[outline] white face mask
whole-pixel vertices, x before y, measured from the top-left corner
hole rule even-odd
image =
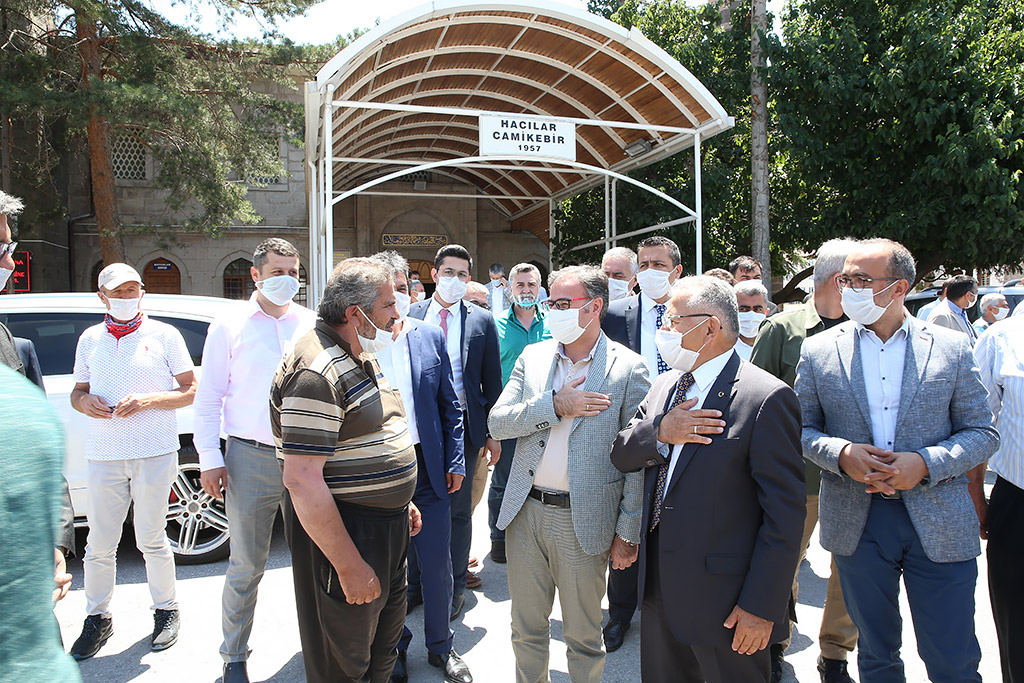
[[[742,337],[750,338],[756,336],[758,330],[760,325],[766,318],[766,314],[750,311],[752,312],[741,312],[738,314],[739,320],[739,332]]]
[[[894,299],[885,306],[878,306],[874,301],[875,293],[868,287],[858,291],[846,286],[841,292],[841,306],[847,317],[856,322],[866,326],[875,323],[885,312]],[[881,294],[896,284],[897,280],[877,293]]]
[[[584,333],[590,322],[584,327],[579,326],[579,313],[581,309],[569,309],[564,311],[553,309],[548,312],[546,318],[547,326],[553,338],[564,345],[573,343]]]
[[[467,283],[462,281],[457,277],[439,277],[437,284],[437,292],[441,299],[449,303],[454,303],[459,301],[465,296],[467,289]]]
[[[996,321],[999,321],[1003,319],[1007,316],[1009,312],[1009,308],[997,308],[993,314]]]
[[[358,327],[356,327],[357,338],[363,351],[367,353],[375,354],[381,351],[387,347],[393,342],[392,333],[376,327],[370,319],[360,307],[360,311],[375,331],[375,335],[372,339],[364,337],[359,333]]]
[[[0,290],[3,290],[5,288],[10,277],[14,271],[10,269],[0,267]]]
[[[610,301],[614,301],[625,298],[629,296],[629,282],[627,281],[609,278],[609,289]]]
[[[396,290],[395,292],[398,312],[401,318],[407,318],[411,306],[412,300],[409,294],[402,293]]]
[[[256,283],[257,287],[263,295],[273,304],[279,306],[284,306],[290,303],[299,290],[300,286],[298,279],[289,275],[282,275],[266,278]]]
[[[129,321],[134,319],[139,313],[139,306],[141,298],[127,299],[122,299],[107,297],[109,313],[114,320],[125,321]]]
[[[652,268],[648,268],[637,273],[637,281],[643,293],[652,299],[657,300],[664,297],[669,293],[671,286],[669,279],[671,272],[656,270]]]
[[[704,324],[706,320],[682,333],[672,330],[657,329],[655,339],[658,351],[665,363],[671,367],[684,373],[692,370],[701,352],[706,344],[696,351],[690,350],[681,346],[683,337]]]

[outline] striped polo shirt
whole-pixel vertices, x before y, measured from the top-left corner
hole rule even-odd
[[[358,359],[354,357],[348,344],[325,322],[318,320],[315,328],[297,341],[292,353],[285,356],[276,373],[270,395],[271,424],[279,459],[289,455],[317,456],[326,458],[323,474],[328,487],[337,501],[374,508],[399,509],[411,502],[417,481],[416,456],[398,393],[388,384],[373,355],[364,354]]]

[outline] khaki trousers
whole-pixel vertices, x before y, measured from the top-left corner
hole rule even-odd
[[[839,578],[839,571],[832,557],[821,626],[819,632],[819,645],[822,656],[828,659],[845,661],[857,644],[858,631],[847,611],[844,600]],[[808,495],[800,558],[792,589],[794,600],[798,597],[799,568],[805,558],[811,536],[817,524],[819,515],[819,495]],[[782,642],[783,647],[789,647],[790,638]]]
[[[529,497],[506,530],[509,587],[511,599],[512,645],[516,660],[516,683],[549,683],[550,615],[557,587],[562,616],[563,639],[566,644],[569,675],[571,683],[601,683],[605,661],[601,625],[602,619],[601,602],[604,595],[609,552],[589,556],[580,546],[573,527],[571,509],[546,505]]]
[[[477,454],[478,460],[472,483],[471,510],[475,510],[476,507],[482,499],[487,489],[487,485],[489,468],[486,463],[481,457],[484,450],[482,447]]]

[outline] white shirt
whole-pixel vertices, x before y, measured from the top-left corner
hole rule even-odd
[[[576,418],[564,418],[551,427],[545,448],[535,470],[534,486],[553,492],[569,492],[568,464],[569,438]],[[585,378],[601,335],[600,334],[585,358],[574,364],[564,353],[564,345],[558,344],[558,358],[552,380],[552,390],[557,393],[567,382],[583,377]]]
[[[462,312],[461,307],[463,302],[457,302],[447,307],[442,307],[435,296],[431,298],[425,318],[426,322],[442,327],[440,313],[443,308],[447,308],[451,313],[447,319],[447,335],[446,346],[451,365],[454,386],[462,409],[465,410],[467,403],[463,380],[462,341],[461,318]]]
[[[270,423],[269,396],[273,378],[283,356],[292,349],[296,340],[315,326],[316,313],[292,301],[281,318],[274,318],[263,311],[254,292],[248,301],[239,304],[233,313],[210,324],[204,347],[202,373],[194,403],[194,443],[198,452],[201,471],[225,467],[220,445],[221,434],[273,445],[274,441]]]
[[[737,338],[737,342],[733,347],[742,360],[749,361],[752,353],[752,345],[749,345],[739,338]]]
[[[183,337],[173,326],[145,317],[136,331],[118,339],[108,332],[104,323],[91,326],[82,333],[77,346],[73,375],[75,383],[89,383],[89,393],[102,397],[111,408],[128,395],[172,391],[177,385],[175,376],[195,369]],[[178,451],[180,447],[175,409],[148,409],[126,417],[89,418],[85,450],[87,460],[102,461],[129,460],[156,456]]]
[[[872,433],[873,446],[886,450],[893,450],[896,424],[901,396],[902,382],[909,328],[909,316],[905,316],[902,326],[884,343],[868,327],[858,324],[857,331],[862,362],[862,371],[867,397]]]
[[[389,384],[398,391],[402,401],[410,436],[414,444],[420,443],[414,405],[410,351],[408,337],[409,331],[415,326],[415,322],[405,317],[398,338],[386,348],[376,354],[377,361]]]
[[[658,376],[657,349],[655,341],[657,314],[655,308],[658,304],[648,296],[641,292],[639,299],[641,310],[640,333],[640,352],[647,363],[649,374],[652,380]],[[667,300],[664,305],[667,313]]]
[[[697,398],[697,403],[691,410],[701,409],[713,385],[733,354],[733,350],[731,349],[708,360],[692,372],[694,379],[694,384],[687,393],[687,399]],[[682,448],[683,444],[673,444],[666,482],[671,482],[675,466]],[[658,441],[659,452],[664,456],[667,451],[667,444]],[[669,404],[675,401],[673,397]]]
[[[988,466],[1001,477],[1018,487],[1024,489],[1024,317],[1017,317],[995,323],[979,338],[975,352],[982,380],[989,392],[989,404],[995,416],[1000,438],[999,448],[989,461]]]

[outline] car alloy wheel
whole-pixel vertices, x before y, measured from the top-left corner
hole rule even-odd
[[[180,564],[195,564],[211,562],[225,558],[229,553],[229,528],[223,500],[219,500],[204,492],[200,482],[200,469],[198,463],[179,463],[177,476],[171,487],[167,518],[167,535],[176,560]]]

